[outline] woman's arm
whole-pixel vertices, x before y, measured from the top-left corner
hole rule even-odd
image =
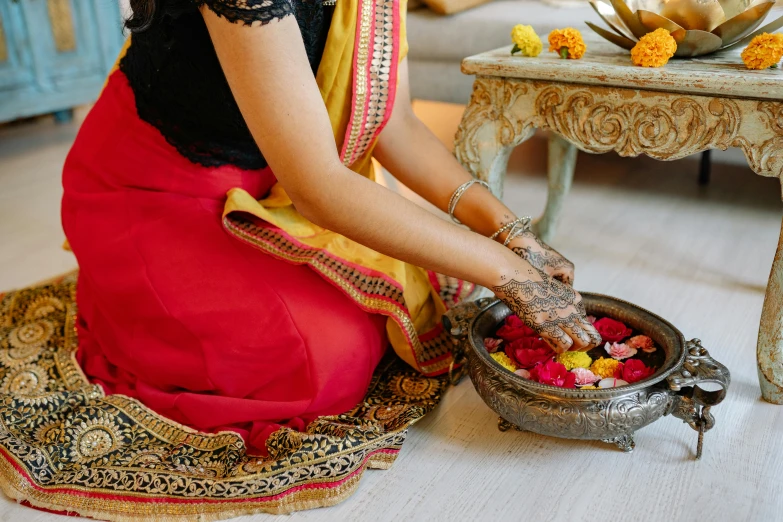
[[[591,343],[590,326],[585,324],[578,294],[566,297],[549,287],[549,283],[527,263],[497,243],[444,221],[380,185],[354,173],[340,162],[327,113],[310,68],[296,21],[290,16],[262,27],[232,24],[202,6],[202,13],[226,77],[245,120],[267,161],[299,212],[314,223],[397,259],[492,288],[512,301],[529,302],[536,309],[517,307],[534,328],[540,329],[558,351],[586,347]],[[519,296],[516,287],[508,286],[510,281],[538,284],[536,296]]]
[[[377,143],[374,154],[384,167],[402,183],[438,208],[446,212],[451,195],[458,186],[473,178],[440,141],[418,118],[412,110],[409,86],[407,57],[400,65],[398,87],[393,112]],[[516,217],[513,212],[487,190],[478,185],[473,185],[462,197],[455,210],[455,217],[473,230],[488,237],[501,226]]]
[[[379,139],[374,155],[399,181],[446,213],[451,195],[458,186],[472,178],[449,151],[413,113],[410,96],[407,59],[400,65],[398,88],[393,112]],[[504,224],[516,219],[516,215],[497,198],[481,186],[473,185],[461,198],[454,212],[458,220],[480,234],[490,236]],[[569,284],[573,283],[574,265],[530,232],[526,232],[508,245],[514,252],[523,257],[535,267]],[[497,238],[502,242],[505,238],[505,232]]]

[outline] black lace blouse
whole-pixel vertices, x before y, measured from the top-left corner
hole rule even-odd
[[[264,168],[266,164],[243,119],[220,66],[198,6],[203,3],[219,15],[232,22],[249,25],[255,22],[266,23],[292,14],[297,19],[312,70],[317,70],[324,48],[333,9],[322,4],[323,0],[159,0],[158,13],[152,26],[141,32],[133,33],[131,46],[120,63],[120,69],[127,77],[135,95],[137,112],[141,118],[156,127],[170,144],[191,161],[206,166],[232,164],[244,169]]]

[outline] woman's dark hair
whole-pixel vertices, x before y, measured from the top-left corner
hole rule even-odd
[[[141,32],[149,28],[153,23],[156,17],[158,10],[158,4],[160,0],[130,0],[130,6],[132,10],[132,15],[125,22],[125,26],[130,32],[134,33]]]

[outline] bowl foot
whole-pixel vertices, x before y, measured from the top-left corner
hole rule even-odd
[[[614,444],[620,449],[625,452],[628,453],[632,452],[635,448],[635,442],[633,438],[633,434],[628,434],[622,435],[612,438],[601,440],[604,442]]]
[[[502,417],[498,417],[498,427],[499,431],[504,432],[510,429],[514,429],[518,431],[525,431],[511,422],[507,421]]]

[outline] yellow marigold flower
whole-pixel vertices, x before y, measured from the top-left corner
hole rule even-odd
[[[575,368],[589,368],[592,362],[592,360],[587,353],[579,351],[569,351],[557,355],[556,360],[564,365],[569,371]]]
[[[589,369],[595,374],[599,375],[603,378],[607,378],[614,377],[615,372],[621,364],[620,362],[614,359],[602,357],[593,362]]]
[[[548,39],[549,43],[549,51],[558,53],[564,59],[580,59],[584,54],[586,50],[586,46],[584,42],[581,34],[577,29],[571,28],[556,29],[549,33]]]
[[[765,69],[776,65],[783,57],[783,34],[777,33],[772,34],[764,33],[755,37],[743,51],[741,55],[743,61],[748,69]]]
[[[505,353],[501,352],[491,353],[490,355],[493,359],[506,369],[512,372],[514,372],[517,368],[515,364],[512,361]]]
[[[652,32],[644,34],[631,50],[631,58],[633,63],[638,66],[649,67],[661,67],[665,65],[671,57],[675,54],[677,47],[676,41],[667,30],[660,28]]]
[[[601,389],[596,386],[590,385],[586,386],[582,386],[578,389],[585,390],[590,390]]]
[[[539,37],[530,25],[525,25],[519,24],[513,27],[511,34],[511,38],[514,45],[511,51],[512,55],[520,51],[524,55],[532,57],[538,56],[543,51],[543,45]]]

